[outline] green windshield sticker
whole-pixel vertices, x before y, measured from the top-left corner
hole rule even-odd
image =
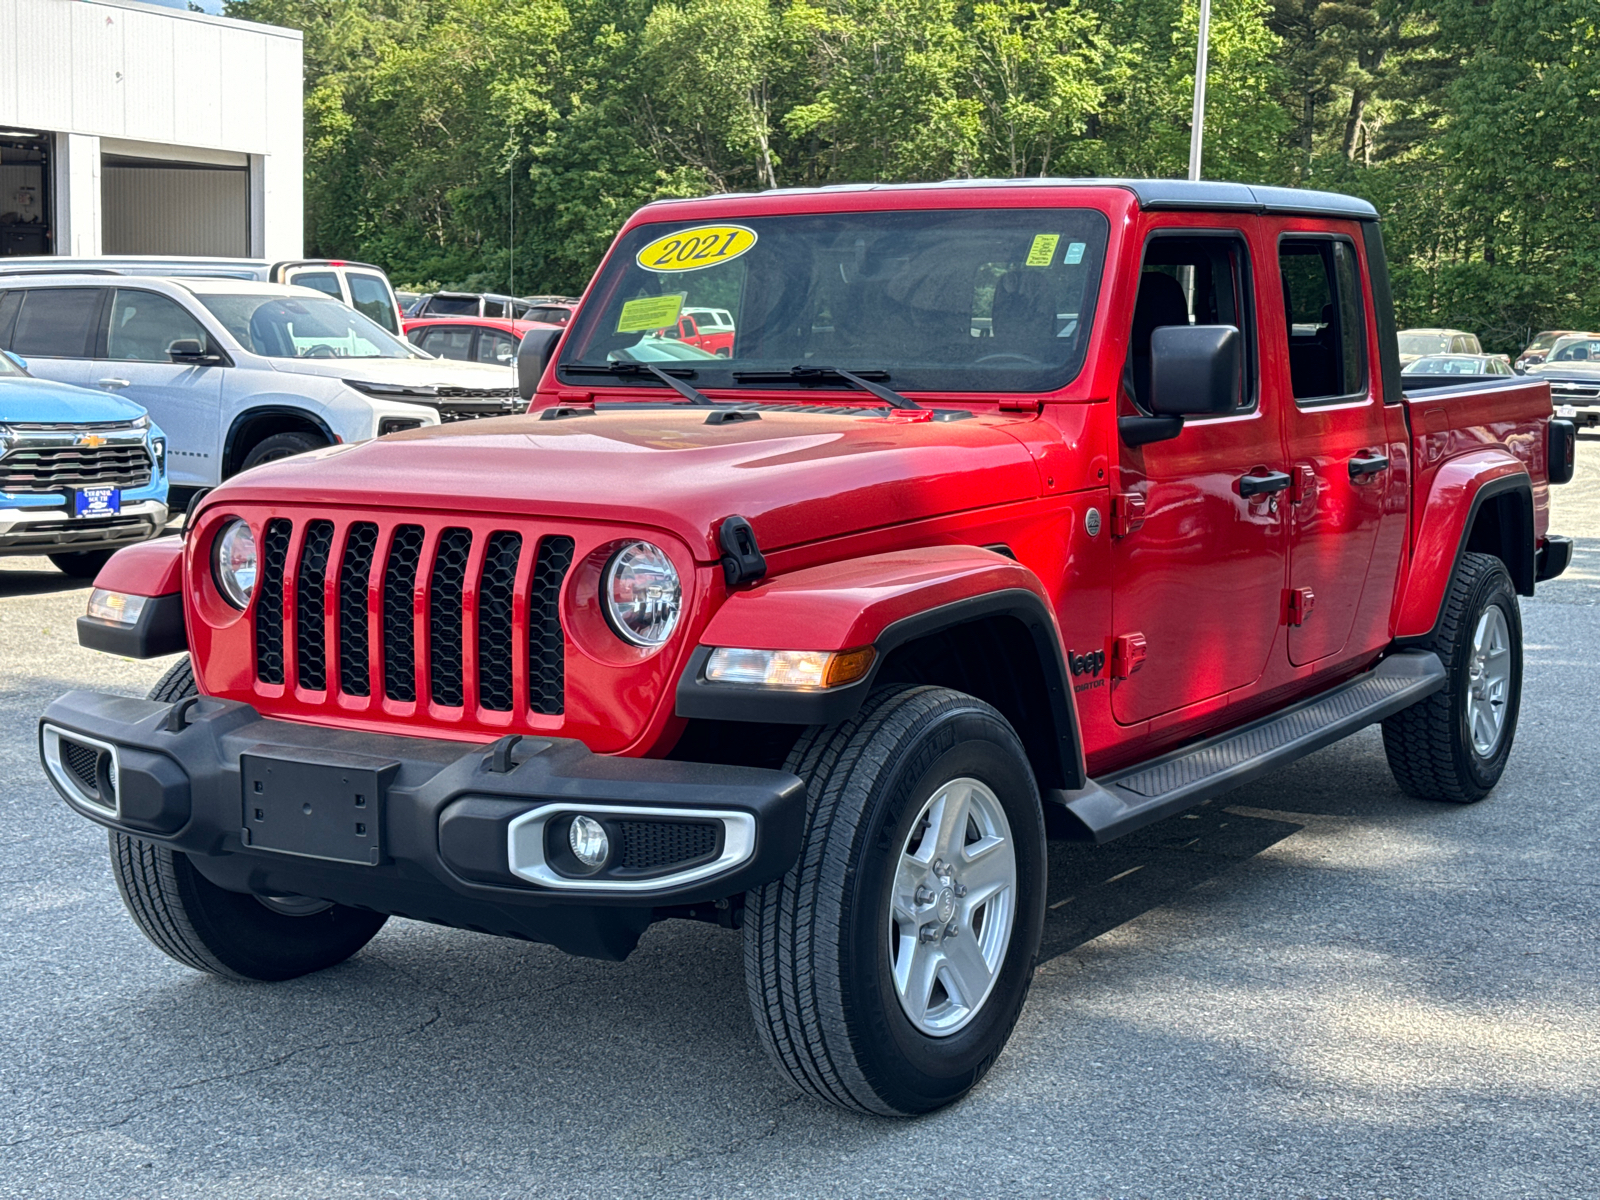
[[[642,333],[664,328],[676,324],[681,308],[686,297],[685,292],[665,295],[632,299],[623,304],[616,329],[617,333]]]
[[[1086,244],[1082,242],[1070,242],[1066,252],[1064,262],[1069,265],[1075,265],[1081,263],[1085,254]]]
[[[1048,267],[1051,263],[1061,238],[1061,234],[1036,234],[1024,265],[1030,267]]]

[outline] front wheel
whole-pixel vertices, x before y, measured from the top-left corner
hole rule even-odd
[[[809,814],[807,836],[797,863],[782,879],[747,893],[745,934],[746,983],[758,1030],[772,1058],[801,1090],[842,1107],[885,1115],[909,1115],[933,1110],[960,1098],[986,1074],[1016,1026],[1035,967],[1043,923],[1046,867],[1044,827],[1037,788],[1020,740],[999,712],[970,696],[937,687],[892,687],[875,692],[854,720],[803,734],[787,765],[807,782]]]
[[[1447,669],[1444,688],[1383,721],[1383,739],[1391,772],[1403,791],[1417,798],[1469,803],[1483,798],[1497,784],[1506,768],[1518,721],[1522,675],[1522,631],[1517,597],[1505,565],[1495,556],[1475,552],[1464,555],[1453,577],[1438,625],[1428,643]]]
[[[302,432],[287,432],[269,436],[251,448],[240,467],[241,471],[248,470],[261,464],[293,456],[323,447],[326,443],[320,438]]]
[[[59,569],[72,578],[93,580],[107,563],[115,551],[111,550],[75,552],[53,554],[49,556],[52,563]]]
[[[112,830],[109,840],[113,873],[124,904],[134,922],[156,947],[185,966],[233,980],[282,981],[338,964],[359,951],[383,926],[387,916],[303,896],[259,896],[228,891],[205,879],[183,853]],[[168,703],[199,694],[190,659],[186,654],[154,685],[147,699]]]

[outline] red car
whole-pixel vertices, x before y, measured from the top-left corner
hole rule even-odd
[[[625,223],[569,328],[526,335],[517,367],[528,414],[416,430],[239,473],[192,506],[185,535],[119,551],[98,578],[82,642],[136,658],[188,650],[146,701],[76,690],[52,703],[39,724],[43,767],[69,807],[112,831],[112,866],[130,915],[158,947],[187,966],[231,978],[287,979],[355,955],[391,914],[531,940],[606,960],[626,957],[652,922],[682,918],[742,929],[746,997],[773,1064],[807,1094],[867,1114],[923,1113],[965,1095],[993,1064],[1018,1023],[1042,948],[1050,836],[1104,842],[1173,816],[1377,723],[1398,789],[1422,799],[1473,803],[1496,787],[1513,749],[1523,675],[1519,598],[1567,568],[1574,543],[1550,532],[1549,484],[1571,479],[1575,436],[1540,379],[1402,376],[1378,212],[1364,201],[1321,192],[1188,181],[963,180],[953,184],[802,189],[651,204]],[[738,313],[739,338],[729,358],[649,335],[696,306]]]
[[[537,321],[474,317],[422,317],[404,320],[403,325],[406,338],[420,349],[436,357],[493,364],[509,365],[513,363],[522,337],[529,331],[539,329],[559,329],[558,325]]]
[[[735,334],[731,325],[725,328],[709,323],[703,326],[699,323],[707,318],[686,313],[679,316],[675,327],[671,326],[651,332],[649,337],[680,341],[721,357],[729,357],[733,351]]]

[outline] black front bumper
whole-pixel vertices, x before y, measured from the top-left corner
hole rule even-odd
[[[440,740],[354,732],[264,718],[249,704],[205,698],[169,704],[74,690],[53,703],[40,721],[40,755],[55,788],[74,810],[104,826],[184,852],[207,879],[233,891],[315,897],[387,913],[553,944],[573,954],[621,959],[661,911],[708,905],[783,875],[799,853],[805,818],[804,788],[798,777],[780,771],[596,755],[576,740],[526,737],[508,749]],[[544,854],[544,826],[580,810],[617,829],[616,821],[650,822],[652,830],[689,820],[720,829],[690,870],[635,871],[630,878],[565,876],[558,853]],[[527,847],[536,832],[538,868],[530,868]],[[84,767],[84,754],[99,754],[100,767]]]

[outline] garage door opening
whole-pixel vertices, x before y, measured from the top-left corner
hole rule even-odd
[[[0,256],[45,255],[53,252],[50,195],[50,142],[46,136],[0,129]]]
[[[107,154],[102,159],[102,252],[109,255],[153,254],[216,257],[246,257],[249,252],[249,167],[175,162]]]

